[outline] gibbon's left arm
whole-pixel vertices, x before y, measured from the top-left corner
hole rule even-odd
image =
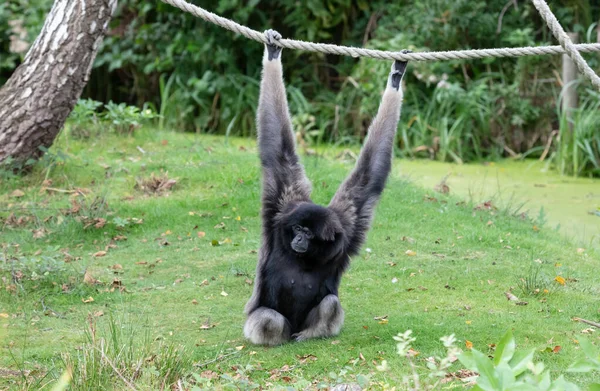
[[[263,230],[265,234],[272,231],[274,217],[284,209],[291,202],[306,201],[310,200],[311,185],[306,176],[295,150],[295,140],[291,123],[283,78],[281,59],[281,47],[274,45],[275,41],[281,39],[281,35],[274,30],[266,30],[265,35],[268,42],[265,46],[263,61],[263,68],[257,117],[258,143],[263,172],[263,191],[262,195],[263,215]]]
[[[329,206],[333,210],[337,212],[347,230],[347,251],[349,255],[356,255],[364,241],[372,219],[375,207],[385,186],[391,167],[394,140],[399,120],[403,96],[401,83],[407,64],[406,62],[395,61],[390,72],[387,83],[377,114],[368,130],[368,134],[353,172],[348,177],[335,194]]]

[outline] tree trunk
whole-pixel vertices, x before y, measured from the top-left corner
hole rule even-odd
[[[45,22],[41,32],[26,55],[23,62],[0,90],[0,164],[10,157],[18,162],[39,158],[43,153],[43,149],[50,147],[81,94],[88,80],[94,60],[116,6],[118,0],[56,0]]]

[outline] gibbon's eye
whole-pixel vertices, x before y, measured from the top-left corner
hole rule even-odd
[[[314,237],[314,235],[310,230],[306,229],[304,230],[306,238],[311,239],[315,238]]]
[[[296,233],[296,234],[302,231],[302,227],[301,227],[298,225],[293,225],[292,228],[294,233]]]

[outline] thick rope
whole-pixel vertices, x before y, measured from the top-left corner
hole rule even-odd
[[[289,39],[282,39],[275,43],[284,48],[302,50],[355,57],[368,57],[378,59],[408,61],[464,60],[465,59],[478,59],[490,57],[515,57],[537,55],[566,54],[576,53],[581,58],[578,52],[593,52],[600,51],[600,44],[582,44],[574,45],[562,31],[567,41],[559,39],[561,46],[551,46],[507,48],[429,52],[407,53],[377,50],[327,44],[315,43]],[[205,10],[184,0],[161,0],[164,2],[178,8],[204,20],[244,36],[255,41],[266,43],[264,33],[249,28]],[[541,2],[545,4],[544,0],[534,0],[534,3]],[[545,20],[548,14],[541,13]],[[583,59],[584,67],[589,68]],[[591,78],[586,70],[585,75]],[[548,8],[550,15],[554,16]]]
[[[566,33],[550,9],[545,0],[533,0],[533,4],[537,9],[542,17],[546,22],[553,34],[567,54],[574,62],[581,73],[585,76],[600,90],[600,78],[591,68],[583,58],[576,47]]]

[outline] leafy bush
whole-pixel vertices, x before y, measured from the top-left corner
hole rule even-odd
[[[103,119],[107,120],[110,125],[117,133],[124,134],[131,134],[136,129],[140,127],[145,121],[157,118],[157,116],[151,109],[147,108],[141,110],[137,107],[133,106],[129,106],[124,103],[116,104],[111,101],[105,105],[106,111],[103,115]]]
[[[88,138],[93,135],[97,135],[102,127],[106,127],[120,134],[130,134],[136,129],[148,122],[159,117],[151,108],[145,108],[141,110],[138,107],[126,105],[125,103],[116,104],[111,101],[105,105],[100,102],[89,99],[80,99],[75,107],[69,116],[70,132],[71,136],[75,138]],[[99,113],[97,110],[103,106],[105,110]]]
[[[517,351],[515,340],[510,329],[503,337],[500,342],[496,345],[493,360],[486,354],[474,349],[461,353],[456,346],[456,340],[453,335],[441,338],[446,348],[446,357],[427,358],[427,376],[422,375],[412,361],[413,353],[410,344],[415,341],[409,330],[396,336],[398,354],[407,358],[411,362],[412,373],[402,378],[403,389],[412,390],[423,390],[436,389],[442,380],[447,377],[447,370],[457,358],[469,372],[462,372],[464,381],[470,381],[475,384],[472,390],[495,391],[522,390],[534,391],[557,390],[567,390],[576,391],[581,390],[578,386],[568,381],[562,375],[552,381],[550,372],[546,370],[543,363],[534,361],[535,350],[525,351]],[[600,352],[587,340],[581,339],[579,343],[586,357],[574,363],[568,370],[572,372],[585,372],[600,371]],[[390,370],[385,361],[377,369],[384,371]],[[597,390],[600,384],[592,384],[590,390]]]
[[[104,105],[102,103],[91,99],[80,99],[70,114],[69,119],[71,125],[70,128],[70,136],[76,139],[86,139],[97,133],[99,130],[99,122],[98,109]]]

